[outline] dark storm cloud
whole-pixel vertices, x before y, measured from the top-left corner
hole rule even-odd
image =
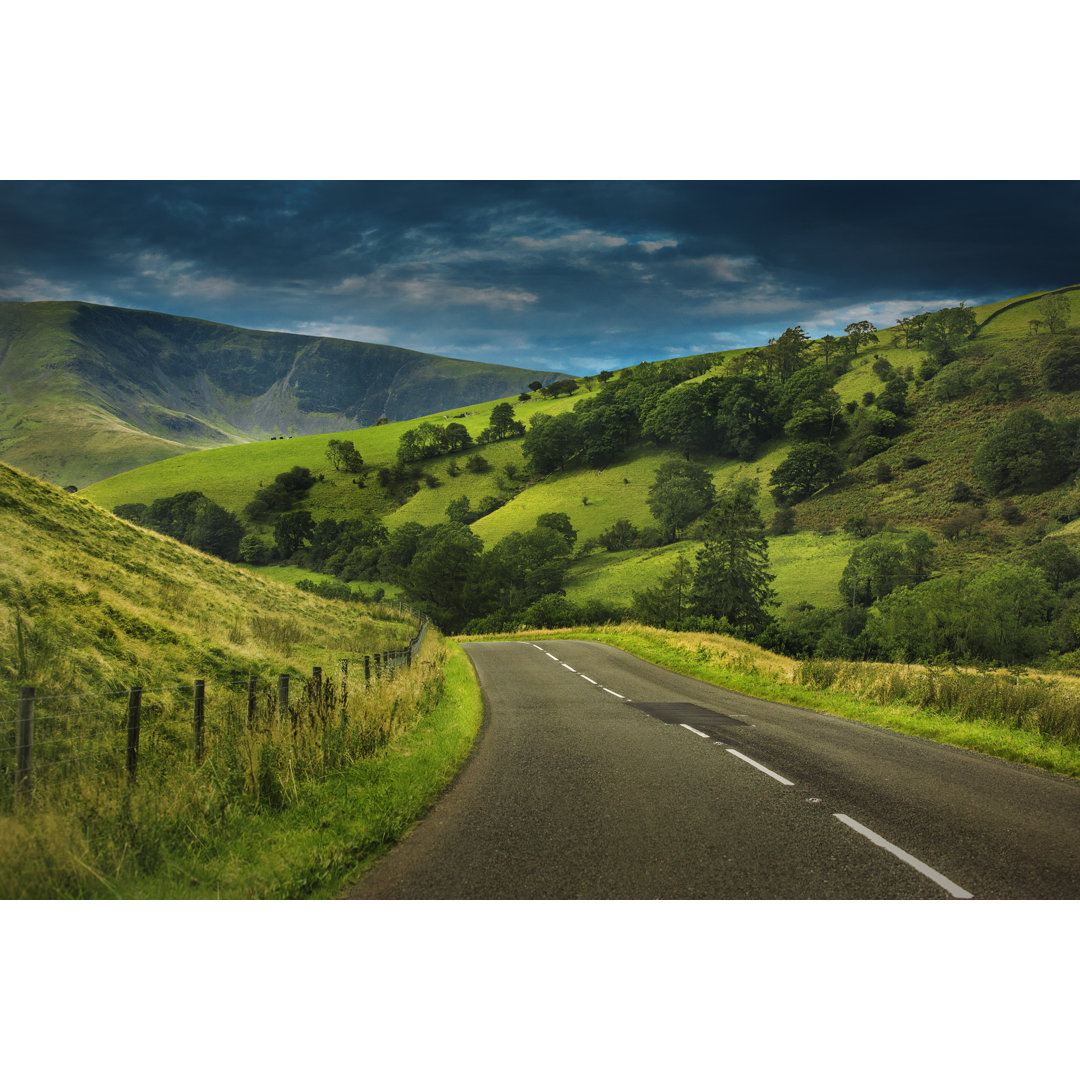
[[[722,182],[120,183],[10,183],[0,183],[0,299],[78,299],[153,309],[250,326],[375,340],[468,358],[577,370],[761,342],[798,322],[812,333],[834,332],[858,316],[886,325],[901,313],[965,300],[975,302],[1078,281],[1080,186],[1074,182]]]

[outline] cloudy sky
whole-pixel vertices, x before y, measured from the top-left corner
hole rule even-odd
[[[78,300],[167,312],[245,326],[386,343],[463,358],[579,373],[677,355],[759,344],[797,323],[815,337],[862,318],[888,326],[901,314],[963,302],[977,303],[1080,280],[1080,182],[1016,182],[29,182],[0,182],[0,300]]]

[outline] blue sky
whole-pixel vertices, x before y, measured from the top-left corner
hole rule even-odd
[[[464,358],[579,373],[677,355],[759,344],[797,323],[815,337],[862,318],[888,326],[901,314],[963,302],[973,303],[1080,281],[1080,183],[1064,182],[45,182],[0,182],[0,300],[72,299],[162,311],[251,327],[379,342]]]

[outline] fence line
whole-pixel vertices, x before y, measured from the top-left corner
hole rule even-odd
[[[217,683],[201,679],[183,685],[75,695],[38,695],[34,686],[21,687],[16,698],[0,699],[0,803],[6,802],[4,788],[8,789],[12,806],[31,803],[36,783],[48,778],[48,787],[78,779],[78,766],[96,762],[119,769],[129,784],[136,784],[144,756],[178,751],[183,741],[197,768],[206,760],[207,694],[228,722],[243,716],[248,732],[257,729],[261,690],[263,703],[272,694],[271,721],[283,731],[291,720],[293,738],[298,737],[299,711],[327,722],[328,701],[337,698],[341,725],[347,723],[351,665],[362,666],[364,690],[393,677],[398,669],[412,667],[431,621],[419,613],[408,612],[421,620],[417,633],[406,647],[369,655],[340,658],[337,683],[315,666],[310,678],[302,678],[301,702],[290,701],[294,676],[230,678]],[[189,712],[189,736],[180,739],[174,720],[183,710]],[[168,731],[159,725],[146,728],[146,720],[170,719]],[[72,710],[56,708],[63,701],[80,703]]]

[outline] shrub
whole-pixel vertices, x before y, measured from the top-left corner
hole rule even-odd
[[[1059,345],[1047,353],[1042,362],[1042,376],[1044,384],[1048,389],[1064,392],[1080,389],[1080,338]]]
[[[1041,491],[1053,486],[1063,478],[1068,467],[1068,462],[1060,447],[1058,431],[1048,418],[1033,408],[1027,407],[1018,409],[1004,418],[991,432],[976,451],[972,464],[976,476],[987,490],[994,494]]]

